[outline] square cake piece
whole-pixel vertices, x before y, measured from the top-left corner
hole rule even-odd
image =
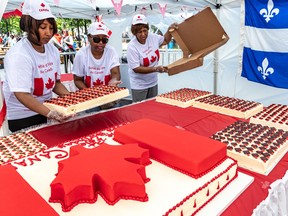
[[[99,106],[112,102],[125,97],[129,95],[129,92],[127,88],[121,87],[103,85],[100,85],[80,90],[77,91],[61,97],[53,98],[42,103],[51,110],[54,110],[64,115],[70,115]]]
[[[226,145],[220,142],[171,126],[163,123],[148,119],[141,119],[131,123],[120,127],[115,130],[114,139],[118,142],[123,144],[138,143],[141,147],[149,149],[151,158],[152,158],[180,171],[196,178],[207,172],[227,157],[226,150]]]
[[[184,108],[195,105],[194,104],[196,99],[201,99],[199,98],[205,97],[212,94],[212,93],[208,91],[204,91],[195,89],[185,88],[180,88],[182,89],[175,90],[167,93],[161,94],[156,97],[156,101],[159,102]]]
[[[264,126],[274,127],[278,129],[282,129],[286,131],[288,131],[288,107],[287,105],[277,104],[272,104],[267,107],[264,108],[264,110],[251,117],[250,120],[251,123],[260,124]]]
[[[267,175],[274,167],[279,161],[286,153],[288,149],[288,133],[283,130],[279,130],[273,127],[263,126],[259,124],[248,123],[248,122],[237,121],[231,125],[211,136],[211,138],[227,144],[227,154],[231,157],[238,161],[239,166],[250,170],[258,173]]]
[[[32,135],[26,132],[18,132],[20,133],[16,133],[6,136],[0,138],[0,165],[4,165],[16,160],[27,157],[28,156],[33,155],[46,149],[48,147],[44,144],[35,139]]]
[[[263,105],[260,103],[252,101],[249,101],[241,99],[224,96],[216,95],[211,95],[204,98],[197,99],[194,105],[194,107],[199,108],[206,110],[223,114],[240,118],[247,119],[263,110]]]

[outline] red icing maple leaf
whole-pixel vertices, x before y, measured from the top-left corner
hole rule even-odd
[[[97,79],[94,83],[93,81],[93,86],[102,85],[104,83],[99,79]]]
[[[49,78],[47,83],[45,85],[47,89],[49,89],[53,88],[54,84],[54,81],[50,78]]]
[[[106,144],[102,144],[102,145],[92,149],[87,149],[80,145],[71,147],[70,152],[70,157],[59,162],[58,173],[56,177],[51,184],[51,196],[49,200],[51,202],[61,202],[63,212],[69,211],[75,206],[80,203],[94,203],[97,199],[97,194],[98,192],[108,204],[113,205],[122,198],[143,201],[147,201],[148,197],[145,190],[145,183],[150,180],[146,177],[145,166],[151,163],[149,157],[149,151],[140,147],[136,144],[133,144],[114,146]]]

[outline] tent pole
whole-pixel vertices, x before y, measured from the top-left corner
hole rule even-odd
[[[214,94],[218,94],[218,82],[219,66],[219,55],[218,50],[217,48],[214,52],[214,69],[213,71],[214,75],[213,92]],[[216,0],[216,6],[215,4],[216,12],[216,16],[219,21],[220,21],[220,9],[222,5],[221,4],[221,0]]]

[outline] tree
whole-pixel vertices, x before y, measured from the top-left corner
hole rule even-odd
[[[80,35],[80,32],[87,34],[87,27],[91,22],[90,20],[80,19],[61,18],[57,18],[56,21],[59,32],[62,32],[62,30],[67,29],[71,30],[73,33],[73,35]],[[14,34],[21,35],[22,33],[19,26],[20,17],[11,17],[7,19],[2,19],[0,23],[0,33],[4,34],[2,33],[10,32]]]
[[[2,19],[0,23],[0,33],[4,33],[11,32],[13,34],[17,34],[17,35],[21,33],[21,31],[19,25],[20,17],[13,17],[6,19]]]

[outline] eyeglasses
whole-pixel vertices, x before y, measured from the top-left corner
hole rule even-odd
[[[105,37],[101,38],[97,36],[96,37],[92,37],[94,43],[100,43],[101,40],[103,44],[107,44],[109,40],[109,39]]]

